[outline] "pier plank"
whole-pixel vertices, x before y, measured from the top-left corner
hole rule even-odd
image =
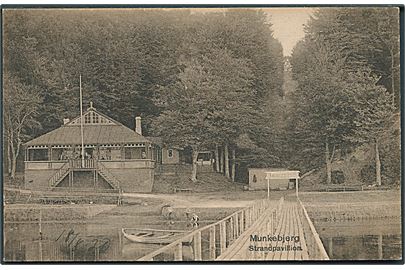
[[[279,210],[279,214],[278,221],[275,233],[274,232],[274,236],[281,235],[283,231],[283,229],[285,229],[284,225],[286,221],[287,215],[287,211],[285,211],[286,207],[284,204]],[[267,257],[266,259],[269,260],[277,260],[276,252],[270,252]],[[281,243],[277,241],[275,244],[273,242],[272,245],[274,247],[280,247],[281,245]]]
[[[211,227],[207,226],[209,238],[208,249],[204,256],[211,260],[224,260],[229,261],[236,260],[240,261],[253,260],[282,260],[286,261],[295,260],[307,260],[310,258],[320,258],[326,260],[330,259],[325,253],[324,248],[314,227],[306,212],[305,208],[299,199],[291,198],[284,200],[281,198],[278,204],[272,205],[270,201],[264,201],[259,205],[254,205],[247,211],[243,213],[236,212],[226,219],[220,221]],[[193,246],[194,260],[202,260],[204,250],[202,249],[201,236],[201,230],[192,233],[193,239]],[[175,260],[182,260],[182,252],[180,249],[181,245],[176,246],[177,242],[175,241],[162,249],[174,248],[175,254],[174,253]],[[144,257],[144,260],[152,259],[163,251],[156,251]],[[219,240],[219,256],[215,259],[217,242]],[[260,237],[260,241],[255,241],[251,239],[252,234]],[[216,238],[216,228],[219,227],[218,234],[218,240]],[[296,243],[293,237],[299,236],[299,240]],[[277,239],[266,239],[268,235]],[[255,250],[251,250],[251,246],[256,246]],[[296,247],[301,247],[302,250],[295,250]],[[280,241],[277,237],[281,237]]]
[[[308,250],[305,237],[304,234],[302,222],[301,218],[302,214],[301,216],[299,212],[301,210],[297,209],[296,214],[297,212],[297,216],[301,217],[299,218],[298,219],[298,225],[300,239],[301,245],[302,250],[301,255],[302,260],[308,260],[309,258]]]
[[[264,224],[265,221],[266,223],[266,219],[271,211],[272,210],[267,210],[263,215],[262,217],[252,224],[251,228],[250,228],[243,233],[232,245],[228,247],[226,251],[217,258],[217,260],[229,260],[236,259],[233,257],[240,257],[237,255],[245,253],[250,253],[244,251],[248,251],[248,247],[250,244],[250,235],[257,232],[255,232],[256,228],[261,228]],[[240,258],[235,258],[238,259]]]

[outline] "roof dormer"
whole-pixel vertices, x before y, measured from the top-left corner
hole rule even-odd
[[[119,124],[114,120],[107,116],[96,111],[96,110],[93,106],[93,102],[90,102],[90,106],[87,110],[83,115],[83,125],[115,125]],[[79,116],[74,119],[66,124],[66,125],[71,126],[76,126],[81,124],[81,120],[80,116]]]

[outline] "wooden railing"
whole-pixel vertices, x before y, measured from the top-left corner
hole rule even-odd
[[[310,261],[311,260],[329,260],[329,257],[317,232],[304,206],[300,199],[297,199],[300,207],[300,212],[302,224],[304,235]]]
[[[58,183],[63,179],[70,170],[77,169],[93,169],[97,170],[104,179],[116,190],[120,190],[120,183],[112,173],[105,167],[103,163],[97,160],[93,159],[87,159],[83,160],[79,159],[70,159],[53,175],[51,177],[48,181],[51,188],[55,188]]]
[[[238,241],[234,242],[231,246],[227,248],[225,252],[224,252],[216,258],[217,261],[221,261],[241,260],[245,261],[252,260],[259,260],[263,261],[266,260],[265,253],[263,252],[254,252],[250,251],[249,247],[252,243],[251,236],[254,235],[265,235],[274,234],[279,220],[281,216],[281,212],[284,202],[284,197],[282,197],[277,204],[269,207],[258,217],[256,221],[239,236]],[[256,242],[255,246],[263,247],[269,243],[263,242]]]
[[[161,248],[142,257],[137,261],[152,261],[156,260],[163,261],[182,261],[185,259],[183,255],[183,243],[189,242],[192,238],[192,258],[188,258],[195,261],[213,261],[218,257],[225,252],[228,247],[244,232],[270,207],[270,200],[262,200],[248,207],[237,211],[221,220],[214,223],[193,231],[189,233],[177,240]]]
[[[52,175],[48,181],[50,187],[53,187],[57,185],[69,171],[70,169],[69,164],[67,163],[65,163],[53,176]]]
[[[70,168],[75,169],[93,169],[95,168],[96,160],[94,159],[83,159],[85,160],[77,159],[71,159],[70,158],[69,163]]]
[[[100,175],[115,189],[120,190],[120,183],[112,173],[105,167],[103,163],[99,162],[97,162],[97,168]]]

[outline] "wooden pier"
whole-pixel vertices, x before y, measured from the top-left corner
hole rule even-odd
[[[266,200],[260,201],[247,208],[240,210],[217,222],[191,232],[185,236],[139,259],[139,261],[202,261],[239,261],[254,260],[263,261],[286,260],[330,260],[316,230],[310,219],[304,206],[298,198],[287,199],[281,198],[278,202]],[[183,257],[183,241],[192,238],[192,257]]]

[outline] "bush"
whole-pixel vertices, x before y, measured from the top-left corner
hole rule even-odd
[[[345,178],[344,173],[340,170],[334,170],[336,171],[332,171],[331,178],[332,176],[331,182],[332,180],[332,184],[341,184],[345,182]]]
[[[400,147],[399,140],[395,141],[395,137],[390,144],[381,146],[381,154],[382,172],[384,184],[389,185],[399,185],[400,183],[401,164]]]
[[[360,173],[361,181],[366,184],[369,185],[375,184],[376,180],[376,173],[375,166],[373,163],[362,168]]]

